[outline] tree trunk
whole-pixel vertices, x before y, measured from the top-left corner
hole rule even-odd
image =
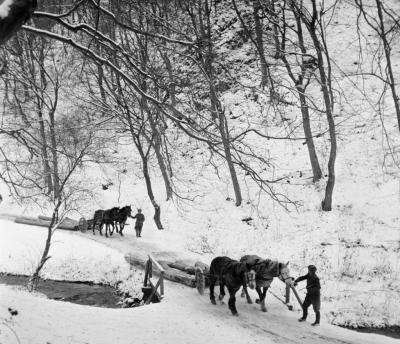
[[[240,206],[242,202],[242,196],[236,172],[232,159],[231,148],[229,138],[229,133],[226,118],[217,94],[217,90],[215,88],[215,72],[213,64],[214,55],[213,52],[213,45],[211,32],[212,28],[210,17],[210,9],[207,2],[205,2],[205,16],[206,14],[205,22],[203,22],[201,14],[199,15],[200,33],[202,38],[207,44],[207,49],[205,50],[204,69],[209,85],[209,93],[211,109],[211,117],[214,122],[217,123],[220,135],[222,140],[224,151],[225,159],[228,165],[229,170],[235,195],[236,206]]]
[[[59,169],[58,165],[57,146],[55,128],[55,124],[54,115],[55,109],[53,109],[49,112],[50,126],[51,148],[52,157],[53,169],[52,173],[53,177],[53,181],[54,199],[59,199],[60,197],[60,186]],[[55,105],[56,107],[56,102]]]
[[[330,141],[330,153],[328,165],[328,180],[325,191],[325,197],[322,203],[322,211],[332,211],[332,197],[335,181],[335,163],[337,151],[337,147],[335,125],[333,115],[333,100],[331,97],[331,92],[328,86],[330,87],[330,80],[327,75],[324,66],[323,49],[320,41],[317,35],[317,30],[314,24],[317,22],[318,14],[316,4],[316,0],[312,0],[313,10],[313,15],[311,23],[307,18],[302,17],[303,20],[309,31],[317,56],[319,73],[321,78],[320,83],[325,105],[325,110],[329,127]],[[325,49],[325,56],[329,59],[328,53]],[[328,69],[330,67],[328,59]],[[320,35],[324,35],[322,31]]]
[[[219,129],[223,143],[225,158],[228,165],[229,170],[231,177],[232,183],[234,190],[236,203],[235,201],[235,206],[240,206],[242,202],[242,198],[240,186],[238,180],[237,175],[232,159],[230,144],[229,139],[229,133],[227,129],[227,125],[225,116],[220,108],[218,112],[219,120]]]
[[[304,92],[304,90],[298,88],[298,93],[300,100],[302,117],[303,121],[303,127],[306,139],[307,146],[311,165],[313,173],[313,182],[319,181],[322,177],[322,173],[316,152],[313,138],[310,123],[309,110]]]
[[[155,213],[153,218],[155,222],[158,229],[161,230],[164,228],[161,222],[161,209],[157,202],[156,202],[152,188],[152,185],[148,165],[148,150],[146,155],[144,151],[141,143],[139,134],[136,133],[133,125],[131,116],[128,113],[127,118],[128,123],[130,132],[133,140],[141,157],[142,161],[142,167],[146,185],[147,193],[153,206],[155,210]]]
[[[44,123],[43,117],[42,110],[40,106],[40,101],[41,100],[37,99],[38,104],[37,105],[38,115],[39,121],[39,129],[41,140],[41,150],[42,154],[43,168],[45,183],[47,190],[48,194],[53,192],[53,185],[51,175],[51,171],[49,163],[49,158],[47,148],[47,142]]]
[[[163,226],[161,222],[161,209],[159,205],[158,205],[156,201],[153,193],[151,181],[149,173],[147,157],[143,156],[142,157],[142,164],[143,172],[146,184],[147,192],[153,206],[155,210],[155,213],[153,217],[154,220],[158,229],[161,230],[163,229]]]
[[[400,130],[400,106],[399,102],[400,100],[397,94],[395,85],[396,85],[394,76],[393,71],[391,59],[391,50],[390,43],[388,42],[385,30],[384,21],[382,10],[382,4],[381,0],[376,0],[376,3],[378,12],[380,31],[380,36],[383,43],[387,67],[387,73],[390,81],[389,84],[391,90],[395,108],[399,130]]]
[[[257,45],[257,50],[259,55],[262,78],[261,84],[263,87],[268,85],[269,76],[269,72],[268,65],[266,60],[264,46],[263,42],[262,25],[260,18],[258,13],[260,8],[259,1],[253,0],[253,14],[255,26],[256,39]]]
[[[30,277],[28,281],[28,286],[27,284],[28,291],[34,291],[36,288],[40,277],[40,273],[45,263],[51,258],[48,254],[50,249],[52,236],[55,225],[58,221],[58,210],[61,204],[61,200],[59,200],[53,212],[51,221],[49,227],[48,225],[47,237],[44,250],[41,259],[34,272]]]
[[[172,198],[173,194],[173,190],[170,177],[168,173],[164,158],[162,154],[161,135],[159,130],[153,118],[153,114],[149,112],[149,109],[147,108],[151,130],[154,138],[154,142],[153,146],[156,154],[157,159],[163,178],[166,191],[167,198],[166,199],[167,201]]]

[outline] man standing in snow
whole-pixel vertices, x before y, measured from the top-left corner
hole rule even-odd
[[[295,287],[299,281],[307,280],[307,286],[306,284],[307,291],[306,296],[303,303],[303,316],[298,320],[301,322],[305,321],[307,317],[308,313],[308,309],[310,305],[312,305],[316,316],[315,322],[311,326],[318,326],[320,323],[320,283],[319,279],[316,274],[316,267],[313,265],[309,265],[308,268],[308,274],[307,274],[296,279],[294,283]]]
[[[142,214],[142,210],[141,209],[137,209],[138,213],[134,216],[131,218],[136,218],[135,229],[136,233],[136,237],[141,237],[141,233],[144,221],[145,221],[145,216]]]

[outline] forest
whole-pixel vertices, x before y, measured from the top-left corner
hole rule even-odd
[[[174,234],[184,250],[205,255],[237,255],[256,251],[265,256],[284,256],[299,271],[313,261],[324,278],[326,311],[329,322],[346,326],[399,326],[400,259],[399,209],[400,201],[400,3],[393,0],[44,0],[30,2],[30,18],[0,45],[0,191],[7,211],[44,212],[52,218],[38,274],[47,261],[54,225],[67,216],[92,218],[95,209],[128,204],[145,210],[147,225]],[[0,4],[3,8],[14,1],[4,0]]]

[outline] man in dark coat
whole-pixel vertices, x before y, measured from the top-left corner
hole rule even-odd
[[[138,213],[134,216],[131,218],[136,218],[135,229],[136,233],[136,237],[141,237],[141,235],[143,224],[145,220],[145,216],[142,214],[142,210],[140,209],[138,209]]]
[[[307,274],[296,279],[294,283],[295,287],[299,281],[307,280],[307,286],[306,284],[307,291],[306,296],[303,303],[303,316],[298,320],[301,322],[305,321],[307,317],[308,313],[308,309],[310,305],[312,305],[316,316],[315,322],[311,326],[318,326],[320,323],[320,283],[319,279],[316,274],[316,267],[313,265],[309,265],[308,268],[308,274]]]

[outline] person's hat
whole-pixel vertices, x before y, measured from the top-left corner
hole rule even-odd
[[[309,265],[308,268],[308,270],[316,272],[315,271],[318,269],[314,266],[316,265]]]
[[[143,210],[141,209],[137,209],[138,212],[141,212]]]

